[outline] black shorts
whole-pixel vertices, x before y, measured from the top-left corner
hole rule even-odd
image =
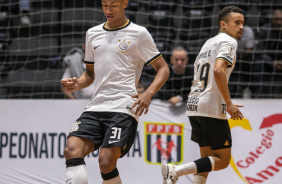
[[[117,147],[122,147],[121,156],[122,158],[129,150],[134,142],[136,134],[138,122],[137,123],[136,119],[129,115],[124,113],[110,112],[94,112],[86,111],[77,119],[72,128],[68,136],[73,136],[82,137],[86,138],[91,141],[95,144],[95,150],[100,148]]]
[[[191,116],[190,118],[189,116],[190,123],[192,127],[192,131],[191,140],[199,144],[200,147],[209,146],[213,150],[228,148],[232,147],[232,141],[230,129],[229,125],[227,120],[218,119],[214,118],[207,117]]]

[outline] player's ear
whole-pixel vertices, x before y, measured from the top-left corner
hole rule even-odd
[[[224,21],[220,21],[220,28],[222,31],[225,30],[226,26],[226,23]]]
[[[123,0],[124,5],[123,3],[124,8],[127,8],[128,2],[128,0]]]

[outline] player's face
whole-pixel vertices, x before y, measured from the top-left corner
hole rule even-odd
[[[177,50],[173,52],[171,57],[170,60],[171,63],[174,68],[174,70],[178,73],[182,73],[185,68],[188,61],[187,53],[183,50]]]
[[[232,12],[227,18],[226,23],[225,21],[221,21],[221,27],[223,30],[223,32],[227,33],[227,34],[236,39],[239,40],[241,39],[243,32],[244,20],[244,16],[242,14],[238,13],[236,13]]]
[[[128,1],[129,0],[102,0],[101,3],[102,1],[103,10],[108,22],[110,23],[115,22],[117,22],[121,20],[125,17],[125,8],[127,7]]]

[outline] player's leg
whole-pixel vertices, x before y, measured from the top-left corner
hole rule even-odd
[[[225,168],[228,166],[231,156],[231,149],[232,141],[231,137],[230,130],[227,120],[220,120],[212,118],[200,117],[189,117],[192,128],[192,135],[191,139],[199,144],[201,153],[201,158],[192,162],[183,165],[175,166],[168,164],[162,166],[162,172],[164,180],[164,184],[172,183],[175,184],[179,176],[190,174],[197,174],[194,176],[195,184],[204,184],[209,172],[215,170],[220,170]]]
[[[103,137],[102,132],[103,134],[103,128],[99,121],[99,114],[95,112],[84,112],[74,123],[72,128],[68,136],[67,143],[64,151],[64,155],[66,159],[66,163],[67,167],[66,172],[67,184],[87,184],[88,182],[86,172],[86,168],[85,164],[84,159],[89,153],[99,148],[101,144]]]
[[[201,173],[197,173],[193,175],[193,184],[205,184],[208,176],[209,172],[203,172]],[[204,147],[200,147],[201,158],[203,158],[208,157],[212,155],[212,151],[210,147],[206,146]],[[214,164],[211,164],[211,171],[214,170]]]
[[[171,164],[166,164],[162,166],[163,184],[168,184],[172,183],[173,184],[177,182],[178,178],[179,177],[183,175],[192,174],[196,174],[197,172],[197,167],[195,162],[190,162],[185,164],[176,166]],[[192,132],[191,139],[199,144],[199,146],[205,146],[204,144],[202,145],[201,134],[202,136],[202,128],[201,126],[196,120],[189,118],[190,119],[190,123],[192,127]],[[177,174],[176,172],[177,170]]]
[[[105,128],[104,139],[101,148],[99,156],[99,162],[101,173],[103,180],[103,184],[121,184],[121,179],[118,172],[117,167],[117,159],[123,157],[127,153],[134,142],[136,134],[137,128],[137,123],[136,119],[127,114],[121,113],[104,112],[102,121]]]
[[[231,157],[231,148],[223,148],[225,149],[212,150],[212,157],[214,161],[214,170],[216,171],[224,169],[229,165]]]
[[[195,174],[193,178],[193,184],[205,184],[208,173],[213,170],[214,166],[213,156],[208,156],[208,154],[201,154],[203,157],[197,160],[181,165],[175,166],[171,164],[166,164],[162,166],[162,172],[164,180],[163,181],[164,184],[174,184],[177,182],[178,178],[184,175],[193,174]],[[208,151],[209,147],[203,147],[200,149],[205,149],[205,151]]]
[[[108,148],[103,148],[100,150],[99,157],[99,164],[101,173],[103,180],[103,184],[121,184],[121,179],[119,175],[119,173],[117,169],[117,161],[118,159],[121,155],[121,148],[119,147],[112,147]]]
[[[210,160],[214,162],[212,163],[211,164],[211,171],[216,171],[221,170],[227,167],[229,164],[231,157],[231,148],[226,148],[217,150],[213,150],[209,147],[201,147],[201,157],[203,158],[208,157],[212,159]],[[208,176],[209,172],[203,172],[201,173],[196,173],[193,177],[193,184],[205,184]]]
[[[84,160],[85,156],[89,154],[94,148],[94,143],[84,138],[72,136],[67,138],[67,144],[64,150],[64,154],[66,161],[66,183],[69,184],[87,184],[88,182],[86,171],[86,166]]]

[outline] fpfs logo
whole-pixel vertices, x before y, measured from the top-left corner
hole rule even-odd
[[[145,159],[147,163],[152,164],[158,164],[169,163],[180,164],[183,160],[183,146],[184,124],[166,123],[144,122],[145,136]]]
[[[276,180],[281,177],[282,163],[282,157],[281,144],[281,132],[279,131],[282,121],[282,114],[275,114],[264,118],[258,130],[253,130],[248,120],[244,119],[240,121],[229,120],[230,127],[231,129],[235,127],[239,126],[246,130],[256,132],[251,135],[256,135],[255,139],[251,142],[251,146],[247,145],[246,153],[236,154],[236,150],[234,150],[232,156],[230,164],[239,177],[246,183],[251,184],[270,182],[272,178]],[[280,124],[276,129],[272,126]],[[246,141],[242,144],[247,144],[251,141]]]

